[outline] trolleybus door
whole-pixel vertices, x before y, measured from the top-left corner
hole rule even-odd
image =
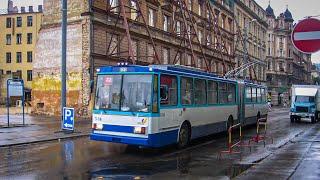
[[[243,123],[241,124],[245,124],[245,87],[244,83],[238,83],[238,93],[239,97],[238,108],[238,122]]]

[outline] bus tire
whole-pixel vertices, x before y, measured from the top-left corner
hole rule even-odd
[[[190,141],[190,137],[191,133],[190,127],[187,122],[184,122],[181,127],[179,132],[178,147],[180,149],[184,148],[189,145]]]

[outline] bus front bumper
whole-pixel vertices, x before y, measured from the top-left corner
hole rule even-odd
[[[116,136],[103,134],[91,133],[90,135],[90,139],[92,140],[101,141],[112,142],[116,143],[120,143],[132,145],[149,146],[148,138],[129,137],[125,136]]]
[[[172,144],[177,143],[178,130],[173,130],[175,131],[169,131],[161,133],[151,134],[149,134],[147,138],[136,137],[124,136],[118,136],[106,134],[101,134],[92,132],[90,135],[90,139],[92,140],[109,142],[126,144],[130,145],[143,146],[148,147],[152,147],[156,148],[166,146]]]
[[[298,116],[304,118],[310,118],[315,116],[315,114],[313,113],[304,113],[294,112],[290,112],[290,117],[291,115],[294,116]]]

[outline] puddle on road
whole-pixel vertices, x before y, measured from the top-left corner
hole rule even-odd
[[[242,173],[248,169],[255,164],[234,164],[234,166],[233,164],[229,170],[228,170],[226,174],[231,178],[234,178]]]

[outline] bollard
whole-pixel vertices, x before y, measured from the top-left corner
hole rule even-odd
[[[219,156],[219,158],[221,158],[222,153],[231,154],[238,154],[242,152],[238,151],[234,151],[233,148],[237,146],[241,146],[242,144],[242,128],[241,123],[237,123],[239,124],[234,125],[230,127],[229,126],[228,133],[228,149],[224,151],[220,151]],[[232,129],[239,127],[239,140],[237,142],[233,143],[232,140]]]
[[[264,147],[265,145],[265,140],[269,138],[269,136],[268,138],[266,134],[267,132],[267,118],[259,118],[257,122],[256,135],[249,140],[249,145],[251,141],[253,141],[257,143],[260,143],[258,142],[263,141],[264,143]],[[263,125],[264,126],[264,130],[263,135],[260,135],[260,125]],[[272,141],[272,145],[273,143],[273,138],[271,137],[270,138]]]

